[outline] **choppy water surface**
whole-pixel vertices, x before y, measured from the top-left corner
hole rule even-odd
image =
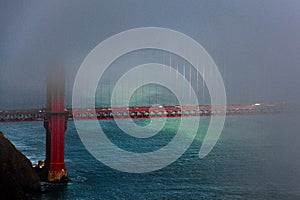
[[[163,169],[149,173],[141,174],[134,174],[122,172],[109,168],[92,157],[84,147],[78,136],[73,122],[69,122],[66,134],[65,149],[65,156],[67,168],[71,181],[65,186],[56,186],[51,192],[42,195],[40,199],[181,199],[300,199],[300,125],[299,121],[300,117],[295,114],[277,114],[275,115],[238,116],[227,117],[224,129],[218,142],[211,153],[203,159],[199,159],[198,154],[203,138],[209,122],[209,118],[202,118],[196,138],[191,146],[180,159]],[[0,123],[0,130],[34,163],[45,157],[45,132],[42,123],[29,123]],[[178,119],[170,119],[162,132],[149,139],[136,139],[121,132],[113,121],[101,121],[100,124],[111,141],[124,149],[137,152],[146,152],[156,150],[167,144],[174,136],[178,123]],[[136,122],[141,125],[148,124],[147,120],[140,120]],[[194,119],[190,119],[192,124]]]

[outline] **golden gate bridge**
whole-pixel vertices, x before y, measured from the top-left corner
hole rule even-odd
[[[135,99],[141,98],[140,105],[118,106],[111,107],[102,105],[106,96],[106,102],[110,102],[111,94],[110,89],[106,90],[107,95],[104,95],[103,88],[100,88],[100,92],[98,98],[98,106],[95,108],[90,108],[86,105],[85,108],[66,108],[65,103],[65,76],[62,71],[56,70],[48,75],[47,85],[46,104],[45,108],[31,109],[0,110],[0,123],[11,122],[43,122],[46,130],[46,156],[44,169],[48,172],[47,180],[51,182],[66,181],[67,173],[64,160],[64,134],[67,127],[68,120],[121,120],[132,119],[155,118],[170,118],[193,117],[205,117],[221,115],[232,115],[255,114],[282,112],[285,108],[281,106],[253,104],[251,105],[214,105],[204,104],[204,78],[201,79],[193,67],[184,63],[182,65],[182,70],[179,69],[179,62],[172,62],[171,55],[170,56],[169,64],[170,68],[175,68],[177,73],[175,80],[178,80],[178,74],[182,73],[184,78],[188,77],[190,83],[194,82],[195,88],[190,87],[190,94],[192,89],[196,90],[196,95],[202,97],[202,105],[178,105],[175,101],[171,101],[172,95],[170,91],[166,92],[161,88],[159,89],[158,85],[154,85],[151,91],[149,85],[147,90],[142,87],[139,97],[137,92],[134,93]],[[121,93],[121,97],[116,99],[121,99],[121,103],[127,90],[123,87]],[[114,84],[111,80],[106,87],[111,88]],[[199,85],[202,84],[202,91],[200,95]],[[83,96],[89,94],[81,94]]]

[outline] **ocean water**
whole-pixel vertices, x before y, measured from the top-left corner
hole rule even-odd
[[[296,114],[275,114],[271,115],[233,116],[227,117],[221,136],[213,150],[204,159],[199,159],[198,153],[209,122],[209,118],[201,118],[200,126],[195,140],[185,153],[175,162],[162,169],[153,172],[137,174],[121,172],[106,166],[93,157],[86,149],[79,138],[73,122],[69,122],[65,137],[65,160],[70,180],[67,185],[51,186],[49,192],[42,195],[36,199],[300,199],[300,117]],[[34,163],[45,158],[45,131],[41,122],[25,122],[23,123],[0,123],[0,130]],[[148,139],[136,139],[123,133],[113,121],[99,121],[102,128],[112,142],[126,150],[138,152],[147,152],[156,150],[167,144],[175,136],[179,119],[169,119],[166,123],[165,128],[155,136]],[[136,123],[143,126],[150,121],[137,119]],[[189,123],[194,123],[192,117]],[[126,125],[126,121],[121,122]],[[187,126],[186,131],[190,131]]]

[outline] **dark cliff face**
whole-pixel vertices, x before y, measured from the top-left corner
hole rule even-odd
[[[9,140],[4,137],[3,133],[0,132],[0,199],[26,199],[27,194],[33,193],[40,192],[41,186],[40,179],[36,172],[32,169],[32,165],[30,161],[20,152],[14,146]]]

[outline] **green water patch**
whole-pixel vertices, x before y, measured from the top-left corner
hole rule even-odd
[[[156,118],[154,119],[137,119],[133,122],[143,128],[149,128],[155,130],[159,130],[156,134],[148,138],[140,138],[134,137],[120,129],[117,124],[113,121],[100,121],[100,125],[101,125],[104,132],[111,141],[113,143],[117,145],[118,147],[128,151],[137,152],[146,152],[155,151],[163,147],[172,141],[176,134],[178,134],[181,118]],[[209,118],[201,118],[199,124],[198,129],[196,135],[194,139],[197,142],[202,143],[202,142],[207,130],[209,122]],[[193,137],[195,133],[193,128],[192,128],[197,121],[196,118],[185,119],[185,123],[180,125],[183,126],[181,134],[187,137]],[[160,121],[165,120],[165,125],[161,128],[159,123],[154,123],[149,126],[152,120],[158,120]],[[127,120],[121,120],[117,123],[130,126]],[[129,127],[129,130],[135,131],[133,126],[131,130]]]

